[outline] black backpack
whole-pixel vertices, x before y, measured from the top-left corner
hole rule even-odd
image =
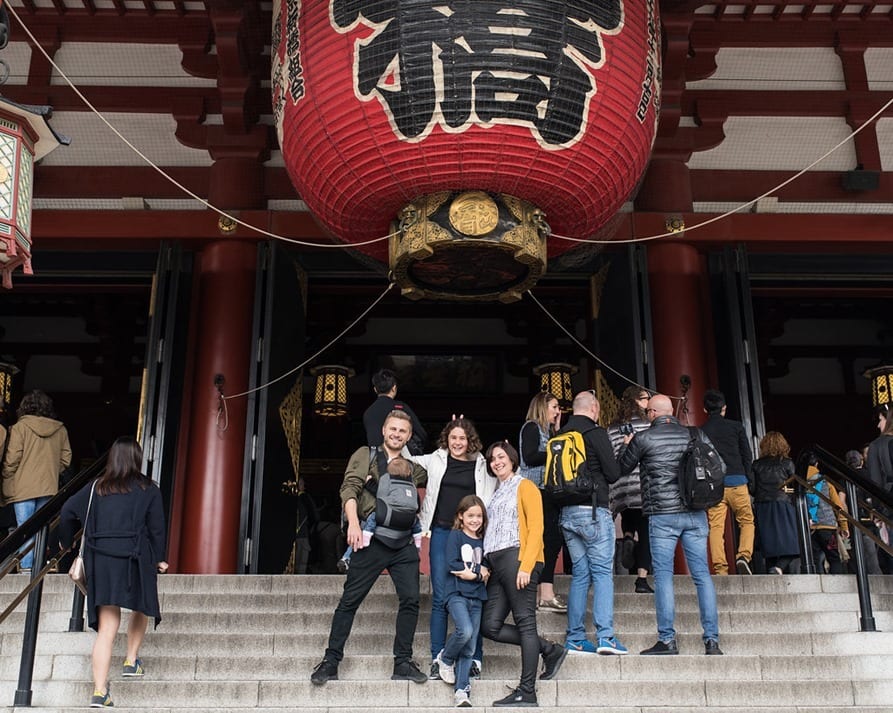
[[[701,432],[697,427],[688,427],[692,438],[679,463],[679,483],[682,500],[688,509],[696,511],[707,510],[719,503],[724,493],[725,464],[716,449],[700,438]]]
[[[587,458],[583,432],[568,431],[549,438],[546,447],[546,462],[544,476],[544,489],[558,505],[579,502],[581,498],[592,496],[594,489],[593,479],[587,468]]]

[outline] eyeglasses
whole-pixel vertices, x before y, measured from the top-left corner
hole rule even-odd
[[[638,397],[637,397],[636,401],[647,401],[651,398],[647,395],[642,395]]]

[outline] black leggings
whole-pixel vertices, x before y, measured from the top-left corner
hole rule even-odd
[[[481,631],[485,637],[494,641],[521,646],[522,668],[519,689],[529,694],[534,692],[540,654],[549,649],[551,644],[538,635],[536,617],[536,589],[543,563],[536,563],[526,588],[517,590],[516,580],[520,562],[518,548],[508,548],[487,554],[492,569],[487,588],[487,597],[482,614]],[[514,624],[506,624],[506,618],[511,611]]]
[[[542,496],[544,528],[543,536],[544,546],[544,562],[539,580],[543,584],[553,584],[556,565],[558,556],[564,544],[564,538],[560,523],[561,508],[556,506],[551,497],[545,490],[541,489],[540,492]]]
[[[648,531],[648,516],[644,515],[641,508],[627,508],[621,512],[621,529],[625,536],[629,533],[635,533],[639,536],[635,546],[635,568],[651,572],[651,564],[650,545]]]

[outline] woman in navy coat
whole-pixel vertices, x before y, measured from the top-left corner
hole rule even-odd
[[[66,503],[61,513],[60,536],[64,548],[71,544],[79,526],[86,519],[84,557],[87,580],[87,609],[89,626],[98,632],[92,655],[94,686],[91,707],[112,706],[108,688],[108,679],[113,643],[120,624],[121,608],[131,609],[127,638],[127,655],[122,672],[125,677],[138,677],[144,675],[139,649],[145,634],[149,617],[154,617],[156,628],[161,619],[157,590],[157,574],[165,572],[169,566],[165,560],[166,531],[161,494],[157,486],[141,472],[142,452],[138,443],[131,436],[117,439],[109,452],[106,468],[95,482],[85,487]],[[87,515],[92,490],[94,495]]]

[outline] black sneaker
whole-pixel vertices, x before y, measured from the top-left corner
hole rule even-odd
[[[393,680],[408,680],[419,684],[428,682],[428,676],[419,669],[415,662],[411,661],[407,661],[400,664],[395,664],[391,678]]]
[[[634,567],[635,563],[635,542],[633,538],[629,536],[625,536],[622,541],[620,553],[620,561],[623,568],[628,571]]]
[[[439,660],[436,658],[432,661],[428,677],[429,680],[442,680],[441,677],[439,667]]]
[[[753,573],[751,569],[750,564],[748,560],[742,557],[736,560],[736,567],[738,575],[752,575]]]
[[[340,558],[336,563],[336,569],[339,574],[346,574],[349,568],[349,560],[344,558]]]
[[[666,642],[658,640],[656,644],[653,646],[640,652],[640,655],[678,655],[678,648],[675,640],[673,640]]]
[[[649,584],[645,577],[637,577],[635,581],[635,593],[640,593],[653,594],[654,590]]]
[[[715,640],[710,639],[705,642],[705,655],[723,655],[723,653],[719,647],[718,642]]]
[[[323,659],[314,669],[309,680],[315,685],[322,685],[331,680],[338,680],[338,664],[328,659]]]
[[[537,698],[535,692],[525,693],[520,688],[514,690],[505,698],[493,701],[492,706],[497,707],[538,707]]]
[[[551,643],[551,649],[542,654],[543,664],[543,671],[539,678],[542,680],[550,680],[555,676],[563,663],[567,655],[567,649],[559,644]]]

